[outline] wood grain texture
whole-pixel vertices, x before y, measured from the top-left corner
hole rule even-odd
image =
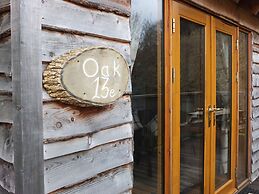
[[[81,152],[70,155],[63,157],[45,161],[45,192],[49,192],[54,191],[61,188],[81,182],[96,176],[100,173],[131,163],[133,161],[132,150],[132,140],[126,140],[118,142],[104,145],[93,149],[89,151]]]
[[[13,97],[9,96],[0,95],[0,110],[4,110],[5,111],[0,111],[0,123],[13,123],[13,109],[12,98]]]
[[[5,12],[10,10],[10,0],[1,0],[0,3],[0,13]]]
[[[253,52],[252,58],[253,62],[253,63],[258,64],[259,64],[259,53]]]
[[[0,193],[3,194],[15,194],[11,192],[9,192],[2,187],[1,185],[0,188]]]
[[[104,192],[105,190],[105,194],[121,194],[126,192],[133,187],[132,176],[132,167],[131,165],[128,165],[114,169],[111,170],[102,174],[101,175],[77,185],[74,185],[66,189],[62,189],[58,191],[51,193],[54,194],[100,194]]]
[[[41,48],[41,40],[40,36],[41,28],[41,0],[11,0],[11,44],[13,80],[13,103],[15,108],[13,129],[14,133],[14,158],[15,180],[15,188],[17,188],[16,194],[44,194],[44,179],[43,140],[42,107],[42,71]]]
[[[5,161],[9,163],[13,163],[14,152],[13,138],[13,134],[12,125],[10,124],[5,124],[1,123],[0,126],[0,158]]]
[[[86,136],[80,138],[76,138],[65,141],[60,141],[47,144],[44,145],[44,158],[45,160],[70,154],[72,153],[76,153],[76,152],[89,150],[101,145],[108,143],[119,141],[125,139],[132,138],[133,134],[132,128],[131,124],[126,124],[124,125],[104,130],[94,133],[92,133]]]
[[[116,15],[112,13],[101,12],[97,10],[89,9],[64,1],[56,0],[50,1],[44,1],[42,7],[42,23],[44,27],[50,27],[50,29],[70,30],[70,31],[88,34],[94,36],[106,37],[118,40],[130,42],[129,18],[124,17]],[[75,18],[79,19],[75,22]]]
[[[1,39],[0,44],[0,73],[5,73],[3,74],[11,75],[11,38],[10,36],[3,39]]]
[[[0,74],[0,94],[7,94],[5,93],[9,94],[7,93],[11,94],[12,90],[12,81],[11,77],[10,77],[5,74]]]
[[[105,46],[113,49],[121,53],[129,64],[130,64],[130,54],[129,56],[130,48],[130,44],[128,43],[123,43],[110,40],[108,40],[96,37],[93,37],[85,35],[85,36],[67,33],[62,33],[53,31],[45,30],[43,29],[41,34],[42,38],[42,60],[46,62],[49,62],[59,56],[62,55],[71,50],[78,48],[97,46]]]
[[[68,0],[66,1],[72,2],[79,5],[100,10],[107,12],[111,12],[116,14],[129,17],[130,15],[130,0]]]
[[[129,96],[124,96],[114,104],[109,106],[103,107],[96,107],[82,108],[65,105],[61,103],[48,103],[44,104],[43,111],[43,116],[44,124],[43,122],[44,136],[44,140],[47,141],[70,139],[72,137],[81,137],[86,135],[90,133],[93,133],[102,129],[105,129],[131,122],[132,122],[131,104]]]
[[[0,17],[0,38],[7,37],[5,36],[10,36],[11,31],[10,28],[10,12],[5,12],[1,14]]]
[[[4,161],[0,159],[0,167],[1,165],[0,172],[0,186],[7,191],[13,193],[15,192],[15,174],[13,165]]]
[[[259,34],[258,34],[255,32],[253,32],[252,35],[252,41],[254,45],[259,45]]]

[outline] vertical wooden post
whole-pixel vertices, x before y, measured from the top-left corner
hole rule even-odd
[[[41,0],[11,0],[11,17],[12,65],[14,116],[14,157],[15,179],[15,186],[16,194],[44,194],[43,150],[43,132],[42,109],[42,73],[40,36],[41,30],[41,18],[40,16]]]

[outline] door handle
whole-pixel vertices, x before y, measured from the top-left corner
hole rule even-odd
[[[218,111],[221,111],[225,108],[218,108],[209,106],[208,110],[210,114],[211,113]]]
[[[214,107],[210,106],[208,108],[209,116],[208,114],[209,126],[210,128],[210,124],[212,119],[211,120],[212,117],[212,113],[213,115],[213,126],[217,125],[216,124],[216,113],[217,111],[221,111],[225,108],[216,108],[215,104]]]
[[[212,114],[214,110],[213,109],[211,105],[208,107],[208,127],[212,126],[211,125],[211,112]]]

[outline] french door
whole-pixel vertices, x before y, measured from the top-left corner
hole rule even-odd
[[[237,83],[236,79],[237,71],[237,57],[236,44],[237,28],[198,10],[173,1],[172,10],[173,15],[172,52],[172,65],[174,77],[172,84],[172,128],[173,160],[172,164],[173,182],[173,193],[194,194],[198,194],[205,193],[209,194],[216,193],[221,194],[233,193],[235,190],[235,182],[237,135],[236,133],[237,129]]]

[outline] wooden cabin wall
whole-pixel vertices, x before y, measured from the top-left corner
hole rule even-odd
[[[13,154],[12,123],[13,125],[12,110],[12,84],[11,61],[11,41],[10,18],[10,0],[1,0],[0,5],[0,193],[14,193],[15,187],[14,177]]]
[[[252,143],[251,147],[252,153],[252,166],[251,171],[252,169],[251,180],[254,181],[258,176],[259,178],[259,34],[253,32],[252,37],[252,52],[253,50],[252,57],[252,70],[253,68],[252,75]]]
[[[103,107],[95,107],[81,108],[61,103],[50,98],[47,93],[43,90],[43,128],[44,132],[45,184],[45,193],[92,193],[90,194],[99,193],[113,194],[120,193],[130,193],[133,186],[132,168],[133,156],[133,139],[131,105],[131,100],[129,95],[131,91],[130,82],[127,93],[114,104]],[[76,48],[94,46],[105,46],[113,48],[122,53],[130,65],[130,30],[129,26],[130,6],[130,0],[50,0],[42,0],[42,57],[44,69],[51,60],[58,56],[67,52],[72,49]]]

